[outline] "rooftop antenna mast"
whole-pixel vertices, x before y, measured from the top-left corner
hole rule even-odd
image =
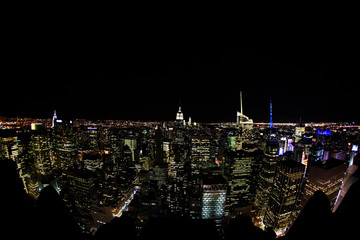
[[[272,113],[272,101],[270,98],[270,128],[273,128],[273,124]]]
[[[242,91],[240,91],[240,108],[241,112],[240,110],[241,114],[242,115],[243,115],[243,111],[242,98]]]

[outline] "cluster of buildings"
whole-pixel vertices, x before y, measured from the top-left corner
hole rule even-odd
[[[344,180],[356,171],[358,147],[360,141],[359,126],[307,124],[277,124],[272,122],[272,114],[270,110],[270,122],[266,124],[257,124],[243,113],[241,96],[241,110],[237,114],[237,123],[223,123],[211,124],[186,122],[180,107],[174,121],[164,122],[101,121],[76,120],[72,121],[60,120],[55,112],[52,119],[38,121],[34,119],[26,124],[9,124],[0,133],[0,158],[8,158],[15,161],[26,192],[36,200],[43,188],[49,185],[53,186],[63,198],[80,226],[86,231],[90,232],[118,217],[125,211],[137,221],[137,227],[140,232],[148,218],[155,216],[178,217],[201,220],[215,221],[220,235],[223,228],[230,220],[238,215],[248,215],[255,225],[264,229],[271,228],[279,235],[283,235],[290,227],[303,207],[315,191],[321,190],[328,196],[331,206],[335,212],[338,199],[343,197]]]

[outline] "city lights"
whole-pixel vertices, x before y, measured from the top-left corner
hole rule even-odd
[[[253,227],[264,233],[271,231],[279,237],[286,235],[302,211],[315,193],[321,191],[329,200],[331,210],[335,211],[346,193],[349,182],[344,180],[353,174],[358,162],[359,126],[342,123],[277,123],[272,120],[272,101],[270,101],[270,123],[256,123],[243,113],[243,99],[240,91],[240,109],[234,117],[235,122],[209,123],[197,123],[185,120],[186,109],[180,107],[172,121],[134,121],[111,120],[61,119],[61,112],[54,111],[53,117],[45,119],[26,118],[22,119],[0,118],[0,154],[3,159],[8,159],[16,164],[18,173],[26,192],[36,202],[46,188],[54,188],[61,198],[83,233],[94,234],[115,219],[126,216],[134,219],[138,236],[142,235],[151,219],[186,219],[194,224],[212,222],[220,239],[225,237],[231,223],[240,216],[251,219]]]

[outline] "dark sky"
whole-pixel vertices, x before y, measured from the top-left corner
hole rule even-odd
[[[359,121],[359,93],[357,67],[356,52],[341,42],[308,41],[305,45],[301,41],[277,44],[268,43],[254,46],[250,48],[224,44],[225,39],[217,38],[210,42],[190,36],[158,34],[151,31],[114,29],[90,26],[84,27],[80,21],[75,24],[64,24],[60,21],[46,24],[41,20],[30,24],[22,23],[10,29],[3,46],[2,61],[1,99],[0,116],[16,116],[51,117],[55,108],[59,118],[120,119],[143,120],[174,120],[180,103],[186,119],[191,116],[193,121],[204,122],[235,121],[236,113],[239,108],[239,91],[243,90],[243,101],[244,113],[256,121],[269,121],[269,100],[273,102],[273,122],[299,121],[300,117],[305,121]]]

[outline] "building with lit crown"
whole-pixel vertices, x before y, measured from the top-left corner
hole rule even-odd
[[[253,127],[253,120],[251,119],[247,116],[243,114],[242,94],[242,91],[240,91],[240,112],[238,111],[236,116],[237,122],[238,127],[242,129],[252,129]]]

